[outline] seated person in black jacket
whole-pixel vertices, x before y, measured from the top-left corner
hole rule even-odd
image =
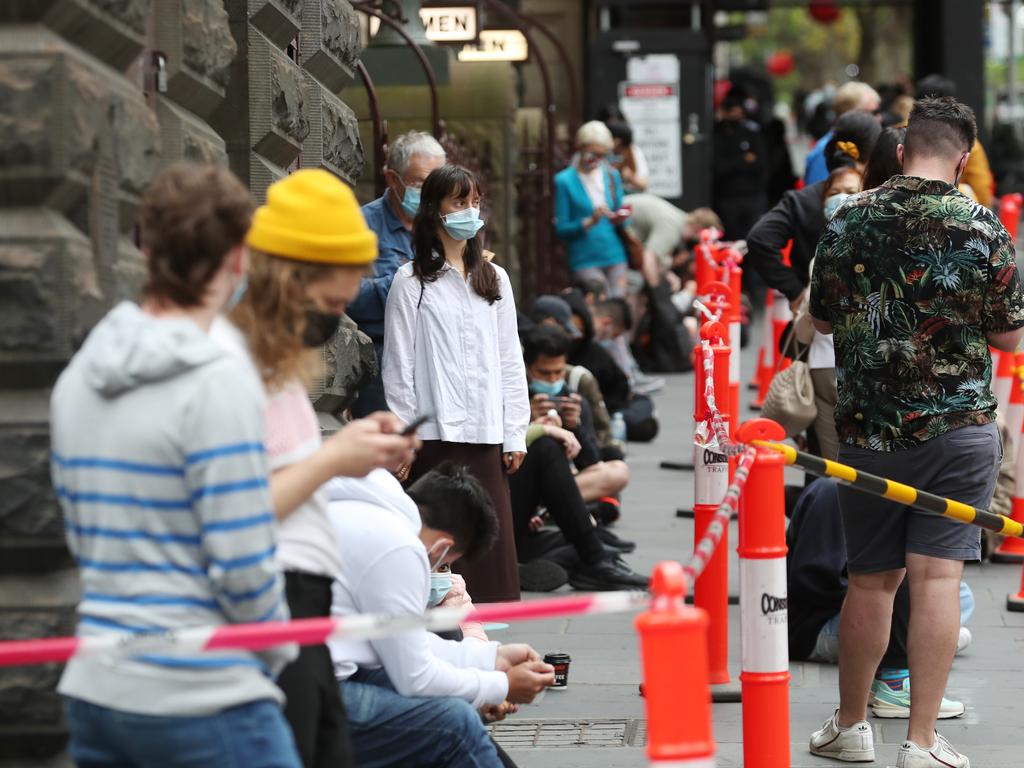
[[[787,533],[787,563],[789,651],[791,659],[836,663],[839,655],[840,613],[847,590],[846,565],[847,556],[835,479],[822,478],[814,481],[803,490],[792,513]],[[873,683],[869,702],[875,717],[909,718],[910,684],[907,657],[907,638],[910,610],[908,585],[905,580],[895,597],[889,644]],[[939,718],[958,717],[966,711],[962,702],[942,699]],[[973,609],[973,596],[966,584],[961,582],[961,623],[965,622]],[[970,641],[970,631],[962,626],[958,654]]]
[[[595,435],[589,403],[575,393],[566,394],[566,375],[569,338],[560,328],[542,323],[526,334],[524,342],[524,357],[530,385],[531,407],[531,421],[540,422],[554,410],[563,427],[575,434],[581,448],[574,460],[577,471],[575,481],[585,502],[618,496],[629,482],[629,469],[623,460],[604,461]]]

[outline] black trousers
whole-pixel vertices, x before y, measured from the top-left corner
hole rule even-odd
[[[519,562],[528,562],[544,554],[550,546],[546,543],[538,547],[538,536],[530,531],[529,522],[540,506],[544,506],[566,539],[576,550],[584,563],[593,564],[604,558],[604,551],[572,473],[562,445],[553,438],[544,436],[530,444],[525,460],[518,471],[509,477],[514,533]]]
[[[348,722],[328,648],[324,645],[301,646],[299,657],[284,669],[277,682],[287,697],[284,713],[291,727],[299,754],[306,768],[353,768],[354,762],[348,729]],[[294,619],[329,616],[331,603],[331,578],[293,571],[285,574],[286,594],[291,615]]]

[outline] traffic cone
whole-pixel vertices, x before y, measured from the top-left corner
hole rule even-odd
[[[1010,235],[1012,242],[1016,244],[1021,213],[1022,197],[1020,194],[1008,194],[1000,197],[999,212],[999,216],[1002,223]]]
[[[703,294],[707,284],[718,279],[718,266],[716,257],[717,231],[713,229],[703,229],[699,234],[700,241],[694,252],[695,268],[695,280],[697,284],[697,295]]]
[[[1012,500],[1011,518],[1018,522],[1024,522],[1024,440],[1018,440],[1015,456],[1016,473],[1014,494]],[[1024,563],[1024,539],[1007,535],[989,557],[991,561],[997,563]],[[1016,599],[1011,596],[1008,600],[1008,609],[1024,611],[1024,602],[1020,608],[1010,607],[1010,599]],[[1015,389],[1020,390],[1020,384],[1015,382]]]
[[[637,616],[634,623],[640,637],[644,682],[642,686],[647,720],[647,756],[652,766],[683,768],[713,768],[716,748],[712,730],[711,701],[708,679],[707,633],[708,619],[704,611],[685,605],[686,579],[681,563],[666,560],[655,567],[651,582],[652,602],[649,610]]]

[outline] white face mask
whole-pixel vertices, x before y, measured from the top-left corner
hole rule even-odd
[[[452,586],[452,576],[449,570],[444,572],[435,572],[430,574],[430,589],[427,606],[434,607],[438,605],[443,601],[450,591]]]

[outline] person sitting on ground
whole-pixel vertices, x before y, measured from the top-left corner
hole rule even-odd
[[[602,281],[591,278],[580,278],[574,281],[573,289],[581,294],[588,308],[598,301],[603,301],[607,296],[607,292]],[[565,293],[569,293],[568,289]]]
[[[453,768],[499,768],[503,761],[481,718],[500,719],[516,704],[527,703],[553,682],[553,668],[542,662],[538,653],[527,645],[487,643],[470,638],[460,641],[444,640],[422,628],[371,640],[341,638],[328,642],[349,719],[355,761],[362,768],[431,766],[444,765]],[[418,616],[444,598],[448,588],[447,567],[461,557],[472,559],[490,550],[499,529],[493,503],[481,485],[465,468],[443,463],[423,475],[405,493],[394,476],[380,469],[361,479],[337,478],[328,483],[329,517],[336,534],[342,567],[333,589],[332,615],[340,617],[377,613],[395,616]]]
[[[839,657],[839,614],[848,589],[846,543],[843,529],[836,479],[820,478],[808,485],[799,496],[787,530],[787,568],[790,659],[836,664]],[[875,675],[870,692],[869,705],[874,715],[881,718],[908,718],[910,714],[910,680],[907,657],[907,637],[910,614],[909,583],[905,580],[896,594],[888,647]],[[971,634],[965,625],[974,609],[974,597],[966,582],[960,582],[961,624],[957,654],[971,643]],[[959,717],[965,713],[964,703],[943,698],[938,715],[941,719]]]
[[[510,485],[521,586],[526,591],[552,591],[568,582],[575,589],[594,591],[647,588],[647,578],[634,572],[618,555],[635,549],[635,544],[622,540],[608,529],[595,523],[574,479],[571,462],[579,454],[580,446],[575,434],[561,427],[558,415],[547,415],[532,424],[527,434],[527,456],[519,473],[510,477]],[[543,508],[555,527],[545,527],[541,514]]]
[[[556,412],[563,426],[575,435],[581,447],[573,461],[578,471],[576,481],[583,499],[588,502],[617,497],[629,482],[629,468],[623,460],[602,461],[593,426],[589,403],[578,395],[565,395],[565,388],[569,339],[564,331],[543,323],[527,334],[524,344],[524,355],[531,398],[531,422],[537,422],[552,411]]]

